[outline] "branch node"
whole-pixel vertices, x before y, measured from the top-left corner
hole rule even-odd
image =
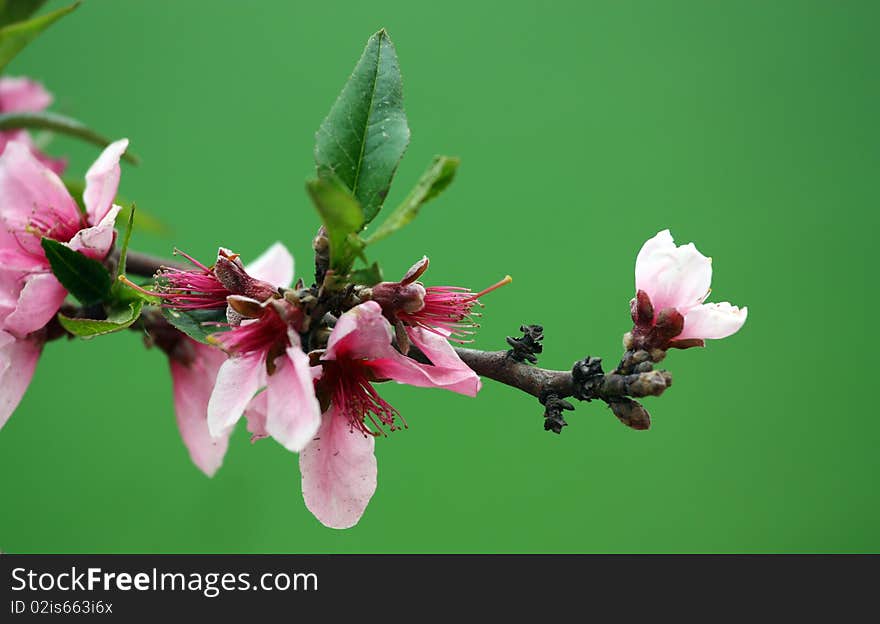
[[[601,387],[605,377],[602,367],[602,358],[588,356],[574,364],[572,371],[573,391],[573,395],[576,399],[588,402],[597,396],[597,393]]]
[[[537,363],[537,354],[541,353],[543,349],[541,342],[543,339],[543,327],[539,325],[521,325],[520,330],[523,334],[522,338],[507,337],[506,340],[511,348],[507,353],[508,357],[516,361],[521,362],[529,361],[532,365]]]
[[[569,411],[574,410],[574,406],[566,400],[560,398],[558,395],[551,393],[541,398],[540,401],[545,407],[544,416],[545,419],[544,426],[545,431],[551,431],[559,435],[563,427],[568,425],[563,416],[563,411]]]

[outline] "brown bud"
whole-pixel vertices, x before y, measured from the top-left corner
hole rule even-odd
[[[648,411],[638,402],[628,398],[618,398],[608,404],[617,418],[624,424],[632,429],[641,430],[646,430],[650,428],[650,417]]]
[[[655,371],[643,372],[628,378],[627,388],[626,394],[636,397],[653,396],[660,396],[671,384],[671,374],[667,371]]]

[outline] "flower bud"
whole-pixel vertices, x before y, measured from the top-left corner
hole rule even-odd
[[[609,403],[609,406],[617,418],[624,424],[632,429],[641,430],[645,430],[649,429],[651,423],[648,411],[638,402],[628,398],[619,398]]]

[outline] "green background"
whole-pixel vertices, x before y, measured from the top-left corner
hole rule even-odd
[[[713,300],[750,306],[750,318],[739,335],[667,358],[676,384],[664,397],[646,401],[655,422],[649,433],[627,430],[600,404],[580,404],[561,437],[543,432],[540,406],[528,396],[488,381],[477,400],[438,391],[387,385],[380,391],[406,418],[411,428],[378,441],[379,488],[359,526],[349,531],[326,530],[303,507],[296,458],[271,440],[252,446],[241,424],[218,476],[207,480],[191,463],[176,431],[166,359],[129,332],[91,341],[48,344],[26,398],[0,434],[0,549],[11,552],[457,552],[878,551],[880,506],[877,490],[879,421],[873,397],[876,355],[876,260],[878,137],[877,2],[828,2],[324,3],[89,0],[16,59],[9,73],[38,77],[58,96],[53,110],[75,116],[113,137],[128,136],[144,164],[124,169],[121,193],[174,227],[171,236],[136,233],[134,247],[165,255],[176,245],[206,259],[221,243],[251,258],[279,237],[292,249],[306,278],[310,275],[310,241],[318,222],[304,194],[315,132],[372,32],[385,25],[398,47],[413,138],[388,203],[401,199],[435,153],[458,155],[464,162],[454,186],[403,233],[376,245],[372,254],[394,278],[424,253],[432,259],[428,283],[482,287],[509,273],[515,282],[488,297],[477,348],[496,349],[525,321],[545,325],[544,366],[564,368],[590,353],[614,364],[628,328],[635,253],[643,241],[665,227],[714,258]],[[57,138],[49,151],[71,155],[71,172],[81,176],[98,151],[91,147]]]

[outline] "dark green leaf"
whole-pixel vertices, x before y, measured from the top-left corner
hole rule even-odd
[[[436,197],[450,185],[453,180],[460,163],[458,158],[443,156],[437,156],[413,189],[401,204],[393,211],[376,231],[367,239],[367,243],[373,243],[386,237],[400,229],[414,219],[423,205]]]
[[[47,0],[0,0],[0,27],[27,19],[44,4]]]
[[[16,112],[0,115],[0,130],[25,129],[38,129],[47,130],[78,138],[103,148],[113,142],[106,137],[92,130],[77,120],[46,111],[40,112]],[[136,166],[141,160],[127,150],[121,158]]]
[[[0,28],[0,71],[2,71],[6,66],[18,53],[47,28],[57,20],[73,11],[79,6],[80,2],[75,2],[74,4],[28,20],[6,25]],[[19,0],[13,0],[16,4]]]
[[[349,275],[350,281],[356,284],[360,284],[366,286],[372,286],[382,281],[383,281],[383,274],[377,262],[374,262],[373,264],[367,267],[351,271]]]
[[[361,206],[342,185],[331,179],[320,179],[307,182],[307,190],[320,215],[327,233],[330,246],[330,266],[337,274],[342,275],[347,273],[354,259],[364,246],[355,234],[361,229],[364,220]]]
[[[101,263],[78,252],[55,240],[43,237],[41,243],[55,276],[66,289],[84,305],[90,305],[104,300],[109,296],[111,285],[111,277],[109,272]]]
[[[374,218],[383,204],[395,172],[409,141],[410,134],[403,106],[402,83],[396,51],[384,28],[370,38],[363,53],[352,74],[316,135],[315,157],[319,178],[334,174],[343,182],[362,206],[366,224]]]
[[[171,325],[192,338],[203,343],[208,343],[208,339],[211,334],[228,330],[226,326],[218,325],[218,323],[226,323],[225,310],[191,310],[187,311],[162,308],[162,314]]]
[[[137,300],[112,308],[108,311],[107,318],[102,320],[68,317],[62,314],[57,315],[63,328],[73,335],[85,338],[90,338],[116,332],[130,327],[139,317],[144,304],[143,300]]]

